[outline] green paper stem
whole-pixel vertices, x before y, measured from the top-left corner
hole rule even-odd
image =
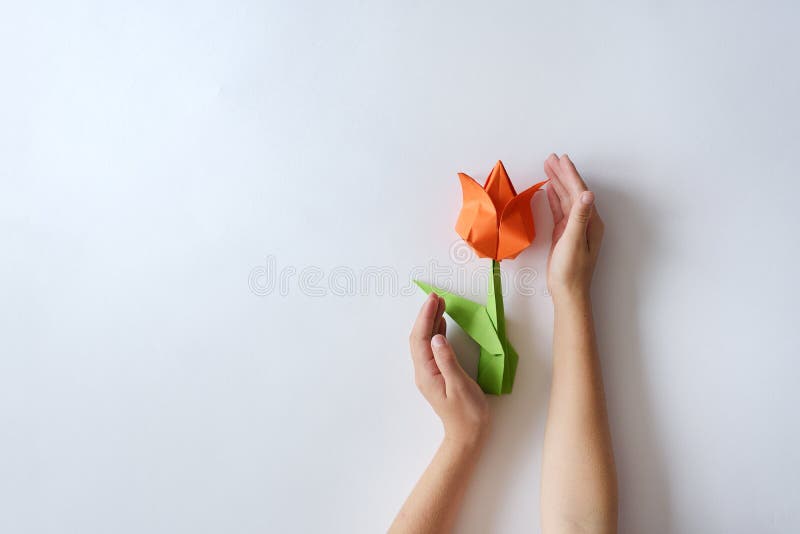
[[[480,356],[478,366],[477,382],[485,393],[499,395],[511,393],[518,363],[518,355],[507,338],[502,293],[500,262],[493,260],[487,295],[487,305],[483,306],[475,302],[417,280],[413,281],[426,293],[435,292],[444,298],[446,306],[445,311],[468,335],[480,345]]]
[[[502,285],[500,269],[500,262],[496,260],[492,260],[492,272],[489,281],[489,285],[487,295],[487,310],[495,326],[498,336],[501,340],[505,338],[506,334],[503,299],[502,294]]]

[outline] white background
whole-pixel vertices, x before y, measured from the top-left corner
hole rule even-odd
[[[3,2],[0,20],[0,531],[11,533],[368,533],[384,531],[439,443],[441,426],[413,385],[406,335],[423,297],[407,287],[409,277],[431,263],[472,273],[485,268],[484,259],[459,263],[454,226],[461,200],[458,170],[483,180],[497,159],[503,159],[519,190],[543,178],[541,163],[550,151],[570,153],[596,194],[608,229],[595,284],[595,307],[621,490],[622,533],[787,533],[800,531],[800,478],[798,281],[800,185],[795,171],[799,136],[798,9],[789,2],[578,3],[572,2],[149,2]],[[549,385],[552,309],[543,278],[551,224],[543,193],[532,202],[540,237],[519,259],[502,264],[508,276],[524,267],[537,271],[532,297],[513,290],[506,297],[510,336],[522,357],[513,395],[492,399],[493,433],[470,488],[457,531],[465,533],[538,532],[541,447]],[[373,266],[396,273],[401,287],[384,291],[358,283],[352,295],[335,295],[328,282],[332,271],[359,274]],[[313,288],[294,277],[269,293],[264,274],[273,259],[276,272],[322,272]],[[477,348],[452,327],[465,366],[474,369]]]

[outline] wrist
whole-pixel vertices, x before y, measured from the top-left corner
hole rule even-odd
[[[485,421],[481,419],[480,423],[467,425],[445,425],[443,444],[456,449],[467,452],[472,451],[479,451],[482,447],[488,435],[489,422],[487,417]]]
[[[482,450],[485,439],[484,435],[467,437],[455,436],[451,436],[446,433],[440,448],[452,455],[468,459],[477,459]]]
[[[591,308],[591,301],[589,287],[577,287],[575,288],[562,288],[551,291],[551,296],[555,307],[559,308],[566,307],[580,307]]]

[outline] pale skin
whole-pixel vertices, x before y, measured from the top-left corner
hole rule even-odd
[[[594,205],[594,198],[568,156],[551,154],[543,165],[549,180],[547,195],[554,222],[552,241],[548,262],[547,282],[554,306],[553,375],[544,440],[541,491],[542,533],[547,534],[603,534],[617,532],[617,492],[616,475],[598,353],[594,331],[590,293],[591,282],[605,227]],[[432,293],[423,305],[410,335],[410,345],[417,386],[444,424],[444,438],[434,457],[402,507],[390,528],[389,533],[439,534],[452,531],[467,487],[489,431],[489,410],[487,400],[477,383],[462,369],[446,336],[444,300]]]

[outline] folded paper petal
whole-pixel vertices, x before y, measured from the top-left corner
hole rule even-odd
[[[515,197],[505,206],[500,219],[498,244],[496,260],[512,259],[531,244],[535,237],[535,228],[530,203],[533,196],[547,181],[543,181],[527,189]]]
[[[475,251],[479,257],[493,258],[497,250],[498,230],[498,212],[487,192],[474,180],[466,174],[459,173],[463,196],[463,205],[455,227],[457,232]]]
[[[496,209],[497,213],[501,213],[510,200],[516,196],[516,192],[512,183],[501,161],[498,161],[488,177],[484,187],[492,201]]]
[[[532,242],[535,236],[535,230],[530,204],[531,198],[547,181],[541,182],[517,195],[514,187],[501,161],[498,161],[482,188],[474,179],[463,173],[458,174],[462,186],[463,204],[456,225],[456,231],[473,249],[479,257],[489,258],[497,260],[513,259]]]

